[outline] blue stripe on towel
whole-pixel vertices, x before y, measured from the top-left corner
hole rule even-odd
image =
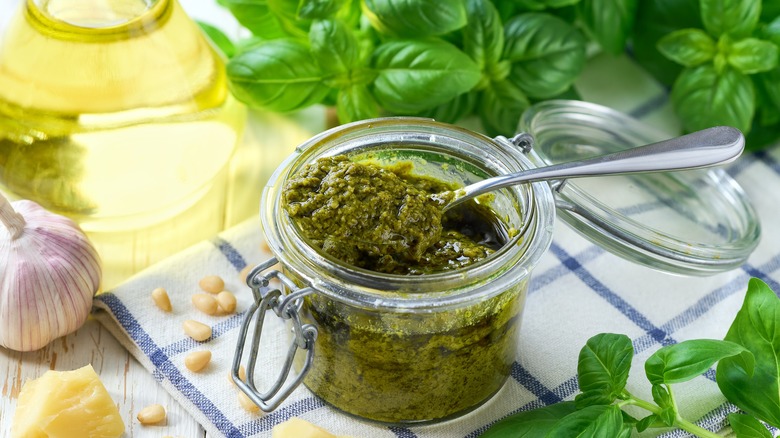
[[[646,317],[617,294],[611,290],[588,271],[579,260],[569,254],[559,245],[553,242],[551,249],[552,253],[569,269],[592,290],[598,294],[635,324],[650,334],[657,341],[663,343],[672,342],[667,333],[652,324]]]
[[[409,429],[404,427],[390,426],[389,428],[391,432],[392,432],[399,438],[417,438],[417,435]]]
[[[207,343],[224,335],[238,327],[242,324],[245,312],[235,314],[228,318],[220,321],[212,326],[212,336],[204,341],[196,341],[188,337],[177,341],[161,348],[162,352],[169,356],[174,356],[183,352],[188,351],[200,345]]]
[[[240,271],[246,267],[247,263],[243,257],[229,242],[218,236],[211,240],[211,243],[220,250],[220,251],[226,258],[234,267],[238,271]]]
[[[175,388],[191,402],[223,433],[230,438],[240,438],[245,437],[211,401],[184,377],[176,366],[172,363],[167,355],[157,346],[149,335],[140,325],[120,300],[111,293],[104,293],[97,297],[109,307],[119,323],[158,370],[172,383]]]
[[[537,397],[546,405],[553,404],[562,401],[562,398],[551,391],[535,378],[528,370],[521,366],[518,362],[514,362],[510,371],[511,376]]]
[[[293,417],[298,417],[324,406],[324,402],[320,399],[316,397],[307,397],[283,406],[269,413],[264,414],[262,418],[248,422],[240,426],[240,430],[247,436],[252,436],[258,433],[269,431],[276,425]]]

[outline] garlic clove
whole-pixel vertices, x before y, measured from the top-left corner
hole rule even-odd
[[[34,202],[23,200],[10,203],[0,194],[0,220],[4,226],[0,226],[0,345],[18,351],[30,351],[40,349],[54,339],[70,333],[81,327],[88,317],[92,304],[92,298],[99,288],[101,277],[100,259],[95,249],[79,227],[71,219],[49,212]]]

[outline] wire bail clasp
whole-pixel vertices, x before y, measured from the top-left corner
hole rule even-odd
[[[503,136],[498,136],[493,139],[498,142],[518,148],[520,152],[526,155],[530,153],[535,145],[535,138],[529,133],[525,132],[521,132],[509,139]],[[549,182],[551,189],[559,193],[564,187],[568,180],[566,179],[561,179],[559,180],[554,180]]]
[[[293,281],[278,270],[262,273],[278,263],[276,258],[272,258],[253,268],[247,276],[247,285],[253,290],[254,302],[246,312],[239,334],[231,371],[231,376],[237,387],[249,397],[264,412],[273,411],[298,387],[309,370],[313,360],[314,346],[318,332],[313,324],[301,324],[300,312],[304,297],[314,292],[312,287],[299,288]],[[268,310],[272,310],[277,316],[292,325],[293,338],[279,376],[268,391],[262,393],[256,388],[254,374],[258,357],[265,316]],[[250,350],[247,358],[246,371],[246,381],[240,380],[239,371],[245,346],[248,339],[249,326],[255,321]],[[298,349],[307,351],[303,366],[296,375],[292,375],[293,361]],[[284,294],[280,288],[271,286],[271,280],[276,278],[281,281],[283,288],[290,293]]]

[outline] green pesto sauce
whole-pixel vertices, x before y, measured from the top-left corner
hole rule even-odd
[[[282,194],[284,207],[299,229],[318,249],[351,265],[378,272],[394,274],[424,274],[460,268],[484,259],[500,247],[500,225],[489,209],[474,202],[468,202],[443,216],[438,202],[432,199],[430,195],[452,190],[451,186],[431,178],[413,175],[409,163],[403,163],[383,167],[369,163],[355,163],[344,155],[322,158],[303,168],[301,172],[288,180]]]
[[[304,322],[315,324],[319,330],[312,365],[304,380],[306,386],[328,403],[346,412],[365,418],[388,423],[413,423],[446,419],[477,407],[501,388],[510,372],[516,353],[520,314],[527,285],[522,281],[492,298],[457,309],[433,313],[383,313],[357,308],[317,295],[306,297],[301,316]]]
[[[313,361],[304,382],[314,393],[330,404],[344,411],[361,417],[389,423],[413,423],[445,419],[477,407],[502,387],[515,358],[520,314],[527,286],[526,280],[520,280],[494,296],[455,308],[420,312],[391,312],[360,308],[317,294],[307,296],[301,309],[301,320],[318,328]],[[391,166],[352,162],[344,155],[322,159],[308,166],[288,182],[283,191],[284,207],[300,231],[319,249],[349,264],[378,272],[398,274],[425,274],[467,266],[487,257],[505,243],[507,236],[495,214],[488,208],[471,200],[443,215],[438,204],[429,195],[456,189],[436,179],[413,175],[411,163],[398,163]],[[303,355],[298,355],[298,368],[302,366]]]

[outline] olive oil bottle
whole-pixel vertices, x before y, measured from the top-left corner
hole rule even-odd
[[[0,188],[13,197],[33,200],[50,210],[73,218],[87,231],[130,230],[155,225],[195,206],[209,192],[222,192],[207,208],[219,208],[220,196],[225,196],[229,163],[238,142],[245,117],[244,108],[233,99],[227,87],[223,61],[175,0],[23,0],[21,9],[8,28],[0,49]],[[221,230],[221,223],[206,224],[215,232]]]
[[[233,99],[227,87],[224,62],[176,0],[20,0],[20,8],[9,24],[0,43],[0,190],[10,197],[34,200],[49,210],[75,219],[87,233],[103,259],[103,289],[110,288],[147,266],[215,234],[241,219],[226,207],[236,191],[236,150],[246,149],[241,140],[247,110]]]

